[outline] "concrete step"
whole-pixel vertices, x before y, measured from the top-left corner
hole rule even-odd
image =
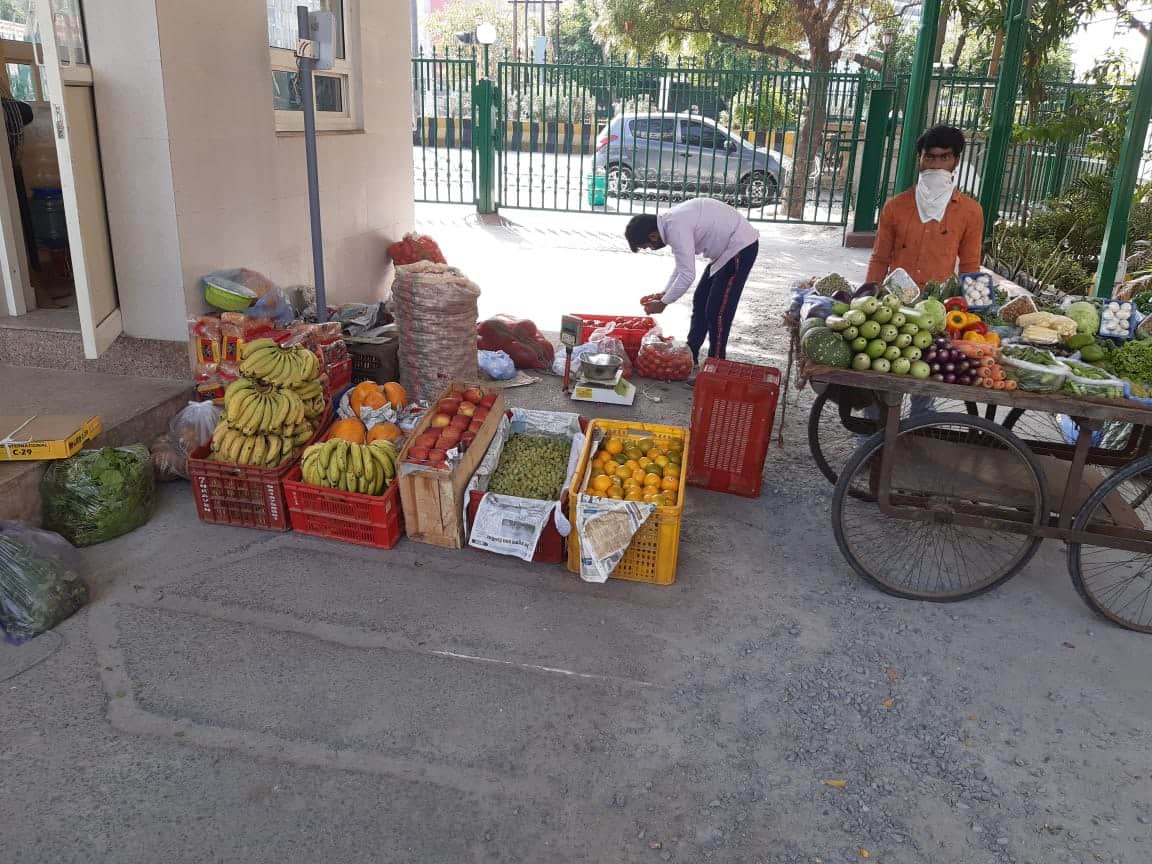
[[[145,378],[182,379],[191,377],[187,343],[120,336],[98,360],[85,360],[79,325],[74,310],[49,310],[45,309],[14,318],[0,318],[0,356],[4,363],[17,366],[110,374]]]
[[[0,365],[0,389],[4,415],[43,414],[95,414],[101,417],[103,431],[95,443],[99,446],[115,446],[133,443],[151,444],[156,437],[166,431],[169,419],[186,404],[193,392],[190,380],[182,380]],[[48,462],[0,462],[0,519],[18,519],[40,524],[40,482]],[[0,430],[0,437],[6,436],[10,430]]]

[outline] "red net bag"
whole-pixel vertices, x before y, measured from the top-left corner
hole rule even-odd
[[[672,337],[663,337],[659,328],[653,328],[643,338],[636,362],[636,370],[641,376],[666,381],[678,381],[687,380],[692,374],[694,363],[691,351],[687,346],[676,342]]]
[[[446,260],[436,242],[428,236],[410,232],[401,240],[391,245],[388,251],[395,265],[405,265],[423,261],[445,264]]]
[[[478,349],[488,351],[503,351],[509,355],[518,369],[546,369],[551,367],[554,357],[554,348],[532,321],[505,315],[498,315],[477,324]]]

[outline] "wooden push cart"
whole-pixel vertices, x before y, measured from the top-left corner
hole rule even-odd
[[[1124,627],[1152,633],[1152,409],[1137,402],[979,389],[893,375],[806,365],[800,373],[819,392],[809,421],[810,441],[822,471],[836,482],[831,516],[838,546],[853,570],[888,593],[921,600],[954,601],[981,594],[1006,581],[1029,562],[1043,538],[1062,539],[1067,545],[1067,565],[1074,585],[1088,606]],[[830,447],[833,441],[852,452],[844,458]]]

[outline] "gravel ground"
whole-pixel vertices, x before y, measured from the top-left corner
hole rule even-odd
[[[1098,621],[1074,594],[1058,544],[1048,543],[1020,576],[988,595],[950,606],[897,601],[862,583],[840,559],[828,523],[830,489],[813,467],[804,440],[807,394],[790,393],[783,427],[784,446],[771,449],[763,497],[752,501],[696,491],[689,495],[676,585],[583,584],[559,569],[405,542],[389,553],[196,523],[186,485],[166,487],[157,516],[143,530],[86,552],[96,599],[57,631],[20,649],[0,646],[0,810],[0,862],[352,861],[427,862],[658,861],[780,864],[875,861],[905,864],[1143,864],[1152,838],[1152,707],[1147,638]],[[790,273],[812,258],[859,270],[860,255],[839,250],[827,232],[777,236],[741,307],[734,350],[746,359],[778,359],[785,352],[778,321]],[[654,421],[687,421],[688,389],[645,383],[634,415]],[[563,407],[554,378],[508,393],[514,404]],[[479,244],[450,256],[471,273],[494,251]],[[549,246],[558,273],[588,251]],[[492,294],[523,303],[511,281]]]

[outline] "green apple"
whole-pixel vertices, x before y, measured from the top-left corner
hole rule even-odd
[[[894,344],[901,349],[911,346],[913,337],[911,335],[904,333],[900,333],[896,338],[893,344]]]
[[[919,361],[922,355],[921,349],[914,346],[910,346],[902,349],[902,356],[910,361]]]
[[[888,347],[887,343],[882,340],[877,338],[870,341],[865,349],[865,353],[872,359],[879,358],[883,356]]]
[[[886,373],[890,371],[891,367],[890,361],[882,357],[871,360],[871,370],[877,372]]]
[[[858,354],[866,351],[866,349],[869,343],[869,340],[861,336],[860,336],[851,341],[851,346],[850,346],[853,352]]]
[[[927,379],[931,373],[931,368],[928,363],[921,360],[917,360],[911,363],[910,369],[910,373],[914,378],[923,379]]]
[[[852,368],[858,371],[868,371],[871,367],[872,359],[867,353],[859,353],[854,356],[852,363]]]
[[[882,327],[879,336],[883,340],[887,343],[892,343],[899,337],[899,329],[892,325],[888,324]]]
[[[880,335],[881,329],[881,325],[874,321],[866,321],[858,327],[860,335],[870,340],[875,339]]]
[[[903,357],[899,357],[891,362],[891,371],[896,374],[900,375],[904,375],[909,373],[911,366],[911,361]]]
[[[913,335],[913,345],[921,350],[925,350],[932,345],[934,340],[930,331],[925,330],[921,330]]]

